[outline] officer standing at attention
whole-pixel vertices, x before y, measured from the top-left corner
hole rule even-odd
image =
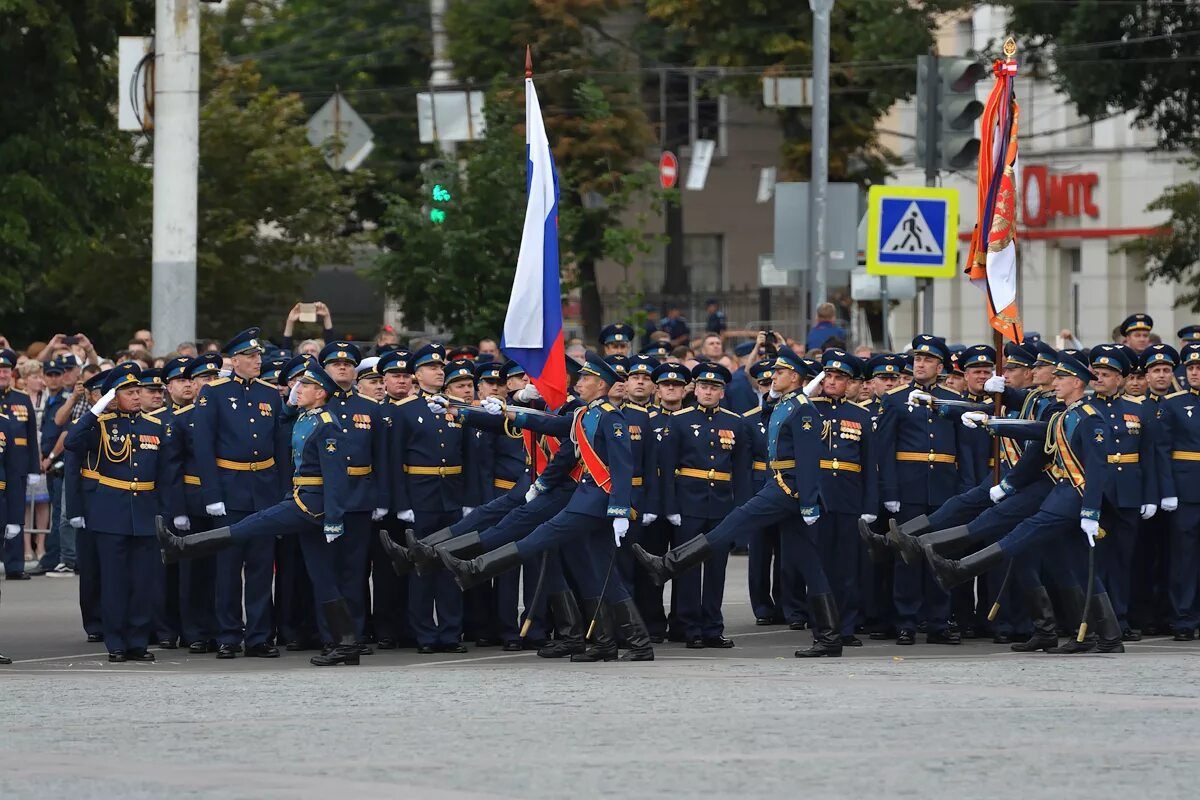
[[[79,581],[79,599],[82,622],[89,644],[104,641],[101,605],[100,559],[95,534],[87,529],[86,510],[91,504],[97,485],[95,470],[88,470],[90,476],[85,478],[83,474],[84,454],[65,449],[63,457],[64,465],[64,512],[70,525],[76,529],[76,564]],[[105,370],[92,375],[83,382],[89,408],[99,401],[103,384],[111,370]]]
[[[748,571],[748,590],[757,625],[762,626],[784,623],[781,605],[781,590],[780,532],[778,526],[770,526],[753,533],[749,538]],[[769,477],[767,465],[767,426],[774,403],[768,397],[775,359],[764,358],[748,366],[745,371],[756,390],[756,407],[743,413],[743,424],[752,437],[752,489],[756,492],[762,489]]]
[[[233,524],[277,503],[281,484],[276,464],[287,461],[277,436],[281,403],[277,388],[259,378],[263,349],[258,328],[248,328],[225,343],[220,353],[232,362],[232,375],[211,381],[199,390],[191,419],[197,471],[206,514],[215,523]],[[216,605],[219,628],[217,659],[234,659],[245,641],[247,657],[276,658],[280,651],[268,642],[272,629],[271,589],[275,547],[269,538],[242,540],[218,553],[216,575]],[[245,625],[241,617],[244,601]],[[190,529],[176,524],[179,531]]]
[[[13,373],[17,360],[16,354],[8,348],[0,348],[0,411],[8,416],[11,433],[9,444],[16,457],[14,470],[7,475],[7,482],[24,485],[27,481],[27,476],[36,478],[39,471],[37,456],[38,451],[36,417],[30,398],[26,393],[13,387]],[[5,572],[8,580],[29,580],[30,576],[24,572],[24,560],[23,537],[19,534],[4,539],[3,557]]]
[[[171,463],[170,450],[164,447],[168,425],[141,413],[141,393],[136,362],[128,362],[111,369],[104,383],[102,397],[71,427],[66,440],[67,448],[84,456],[85,477],[93,477],[97,484],[86,512],[90,533],[95,536],[102,572],[101,598],[104,638],[111,662],[147,662],[156,660],[147,650],[154,606],[156,560],[153,519],[164,510],[169,517],[183,514],[182,494],[176,481],[179,465]]]
[[[949,352],[944,339],[921,333],[912,342],[913,382],[894,389],[884,397],[884,410],[878,419],[880,494],[886,511],[902,523],[923,515],[927,516],[944,502],[978,481],[970,462],[960,460],[959,424],[929,407],[909,404],[909,396],[915,389],[941,399],[962,399],[958,394],[936,384],[938,375],[949,362]],[[926,643],[956,645],[962,643],[958,632],[949,629],[950,598],[922,564],[909,565],[897,558],[895,562],[894,594],[898,645],[914,645],[919,620],[927,624]]]
[[[19,538],[25,511],[25,484],[21,482],[8,482],[8,475],[18,467],[18,456],[10,443],[13,436],[11,421],[4,412],[0,409],[0,490],[3,498],[2,505],[4,522],[4,538]],[[0,664],[12,664],[11,658],[0,655]]]
[[[355,344],[335,340],[324,347],[317,358],[339,388],[325,401],[325,409],[342,428],[340,451],[348,477],[345,485],[349,494],[339,498],[346,532],[334,541],[339,570],[336,576],[340,595],[348,601],[354,619],[356,636],[361,644],[365,628],[368,551],[373,521],[382,521],[388,510],[388,477],[387,430],[378,401],[357,392],[354,385],[356,368],[363,357]],[[360,655],[370,655],[373,651],[363,643]]]
[[[823,445],[820,486],[822,511],[818,526],[818,543],[841,614],[840,640],[843,646],[861,646],[861,641],[854,635],[856,627],[862,620],[862,605],[858,585],[862,547],[857,531],[858,519],[873,523],[879,500],[877,474],[872,450],[873,428],[870,411],[846,398],[849,381],[862,373],[864,366],[858,358],[839,349],[826,349],[822,356],[822,366],[825,376],[821,384],[821,395],[811,400],[823,419],[821,436]]]
[[[377,531],[371,538],[369,550],[369,568],[373,590],[372,619],[378,649],[385,650],[395,649],[402,643],[411,644],[412,637],[408,621],[408,577],[396,573],[379,537],[384,534],[385,521],[376,522]],[[381,413],[390,441],[397,407],[412,390],[412,375],[409,369],[410,352],[405,349],[394,348],[382,353],[375,369],[383,376],[385,398],[381,406]],[[389,452],[389,468],[393,464]]]
[[[673,413],[660,448],[660,467],[663,472],[663,510],[673,528],[672,547],[678,547],[714,529],[733,509],[751,497],[753,435],[744,429],[742,418],[719,405],[731,375],[723,365],[702,361],[691,372],[697,404]],[[701,568],[680,574],[675,581],[676,613],[683,626],[688,649],[733,647],[734,642],[723,635],[722,604],[729,547],[714,548]]]
[[[465,441],[462,424],[449,414],[434,412],[427,401],[440,393],[444,384],[445,349],[441,344],[428,344],[413,354],[410,364],[418,388],[417,392],[397,404],[394,410],[390,447],[392,490],[392,506],[400,520],[409,524],[419,539],[461,520],[463,500],[467,493],[463,472]],[[461,641],[463,605],[462,595],[448,571],[436,568],[428,575],[409,575],[409,620],[417,641],[417,652],[422,654],[467,652]]]
[[[1197,575],[1200,570],[1200,343],[1187,343],[1180,353],[1188,388],[1172,394],[1160,403],[1163,428],[1158,447],[1162,458],[1169,459],[1170,468],[1163,472],[1161,508],[1172,513],[1169,531],[1169,575],[1168,592],[1172,609],[1172,625],[1175,641],[1192,641],[1200,621],[1197,611]]]
[[[607,326],[602,329],[600,337],[604,356],[617,355],[630,356],[634,331],[632,327],[623,323],[615,323]]]

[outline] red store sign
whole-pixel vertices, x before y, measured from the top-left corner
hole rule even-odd
[[[1077,219],[1084,215],[1094,219],[1099,217],[1099,209],[1093,198],[1093,191],[1098,184],[1098,174],[1092,173],[1058,175],[1051,173],[1046,165],[1021,166],[1022,180],[1022,212],[1021,221],[1025,227],[1038,228],[1046,225],[1056,218],[1064,217]]]

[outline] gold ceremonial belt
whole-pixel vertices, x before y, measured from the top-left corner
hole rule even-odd
[[[753,461],[752,466],[753,471],[765,471],[767,468],[767,463],[764,461]]]
[[[0,491],[2,491],[6,490],[7,486],[7,482],[5,481],[0,481]]]
[[[126,481],[107,477],[94,470],[87,469],[83,469],[80,474],[84,477],[97,480],[102,485],[127,491],[150,491],[155,489],[155,481]]]
[[[788,460],[777,460],[769,462],[770,468],[775,470],[792,469],[796,467],[796,462],[793,458]]]
[[[26,437],[14,437],[13,441],[14,445],[19,446],[25,446],[29,443]]]
[[[445,477],[443,476],[461,474],[463,470],[462,465],[454,466],[415,466],[407,464],[403,466],[403,471],[408,474]]]
[[[1172,451],[1171,456],[1173,460],[1190,461],[1200,461],[1200,452],[1192,451]]]
[[[902,451],[896,452],[895,457],[896,461],[956,464],[956,456],[949,454],[944,454],[931,452],[927,453]]]
[[[689,468],[680,468],[675,471],[676,476],[689,477],[712,481],[719,481],[726,482],[731,481],[733,477],[731,473]]]
[[[324,482],[323,477],[319,476],[294,476],[292,479],[292,484],[294,487],[307,486],[321,486]]]
[[[516,482],[498,478],[494,478],[493,483],[494,487],[505,490],[510,490],[516,487]]]
[[[1115,454],[1107,456],[1107,462],[1115,464],[1118,463],[1139,463],[1140,459],[1140,453],[1131,453],[1129,454]],[[1200,458],[1200,454],[1198,454],[1198,458]]]
[[[861,466],[857,463],[841,461],[837,459],[827,460],[822,459],[819,463],[821,469],[834,470],[839,470],[857,473],[861,472]]]
[[[219,458],[215,459],[216,465],[221,468],[237,471],[256,471],[270,468],[275,465],[275,459],[272,457],[265,460],[256,462],[237,462]]]
[[[631,486],[636,487],[643,486],[645,480],[641,477],[635,476],[631,478]]]
[[[373,465],[367,465],[363,466],[347,466],[347,474],[350,476],[365,476],[371,474],[373,470]]]
[[[183,480],[185,484],[199,486],[201,485],[201,480],[199,476],[191,475],[185,475]]]

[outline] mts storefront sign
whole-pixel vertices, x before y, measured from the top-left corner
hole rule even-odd
[[[1099,217],[1099,209],[1094,200],[1094,193],[1099,181],[1098,174],[1091,173],[1053,174],[1046,165],[1021,166],[1022,191],[1022,208],[1021,223],[1027,228],[1042,228],[1058,218],[1077,220],[1084,217],[1095,219]]]

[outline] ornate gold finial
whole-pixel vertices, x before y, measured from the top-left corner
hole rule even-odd
[[[1014,57],[1017,50],[1017,46],[1014,37],[1008,37],[1003,46],[1003,51],[1006,57],[1010,59]]]

